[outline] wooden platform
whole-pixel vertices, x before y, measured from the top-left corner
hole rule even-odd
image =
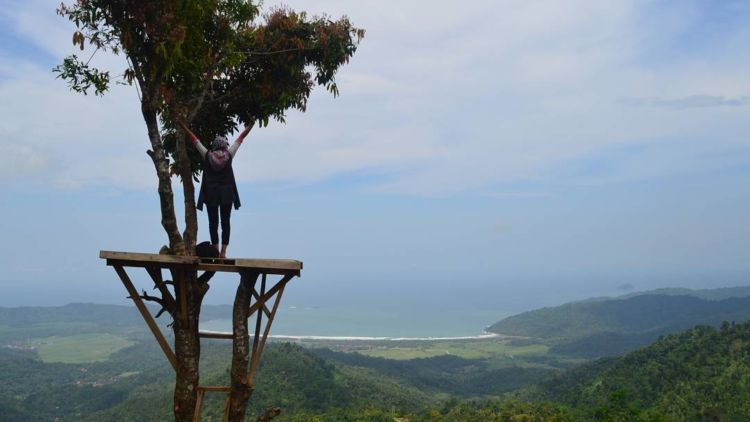
[[[154,267],[167,268],[179,266],[192,266],[197,270],[217,272],[239,272],[243,270],[258,270],[258,272],[267,274],[290,275],[299,276],[303,267],[303,263],[297,260],[283,259],[233,259],[205,258],[194,256],[181,256],[141,253],[109,251],[100,251],[100,258],[105,259],[108,266],[136,267]]]
[[[245,350],[245,359],[250,358],[244,383],[252,391],[256,372],[286,285],[292,279],[300,276],[303,265],[301,261],[285,259],[226,259],[111,251],[100,251],[99,257],[114,269],[165,355],[176,372],[183,370],[167,340],[143,300],[149,300],[160,303],[164,309],[168,310],[174,319],[185,326],[191,324],[187,311],[188,304],[186,290],[190,285],[185,280],[173,282],[163,279],[163,270],[204,271],[195,281],[199,283],[208,283],[216,272],[236,273],[241,277],[237,296],[246,300],[240,304],[235,300],[233,312],[243,311],[242,321],[237,329],[236,321],[233,332],[198,331],[198,338],[223,339],[241,343],[238,350]],[[126,271],[128,267],[144,268],[161,294],[161,298],[148,295],[145,291],[140,295]],[[232,389],[228,386],[197,386],[197,398],[193,422],[199,422],[203,396],[208,392],[230,393]],[[225,409],[222,421],[228,421],[230,400],[228,395],[225,401]],[[249,327],[248,320],[255,316],[255,324]]]

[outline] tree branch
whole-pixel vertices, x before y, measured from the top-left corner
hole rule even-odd
[[[159,318],[165,311],[169,313],[173,318],[175,310],[173,306],[169,306],[168,302],[163,299],[156,296],[151,296],[144,290],[139,297],[145,301],[155,302],[161,306],[161,308],[155,316],[155,318]]]

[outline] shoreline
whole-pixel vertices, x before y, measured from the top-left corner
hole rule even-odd
[[[269,339],[282,340],[298,340],[302,341],[306,340],[321,341],[391,341],[395,342],[408,341],[449,341],[472,340],[481,340],[497,338],[511,338],[513,337],[495,333],[484,332],[483,334],[472,336],[456,336],[452,337],[448,336],[442,337],[434,336],[436,337],[400,337],[378,336],[330,336],[308,335],[285,335],[281,334],[273,335],[269,335]],[[201,330],[202,332],[214,334],[226,334],[228,333],[208,330]]]

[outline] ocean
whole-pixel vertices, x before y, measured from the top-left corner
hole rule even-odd
[[[415,338],[474,337],[483,335],[486,327],[508,315],[491,309],[463,309],[459,310],[398,308],[382,309],[358,307],[354,308],[306,306],[281,306],[271,329],[271,335],[299,337],[305,336],[324,337]],[[201,329],[211,331],[231,331],[231,319],[217,319],[201,322]]]

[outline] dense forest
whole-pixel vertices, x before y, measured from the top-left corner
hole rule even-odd
[[[601,411],[614,401],[622,407],[638,410],[651,415],[662,415],[669,420],[747,420],[750,416],[750,323],[732,324],[724,322],[720,328],[699,326],[678,334],[667,336],[644,348],[621,357],[600,360],[569,370],[526,391],[526,398],[553,400],[581,409]]]

